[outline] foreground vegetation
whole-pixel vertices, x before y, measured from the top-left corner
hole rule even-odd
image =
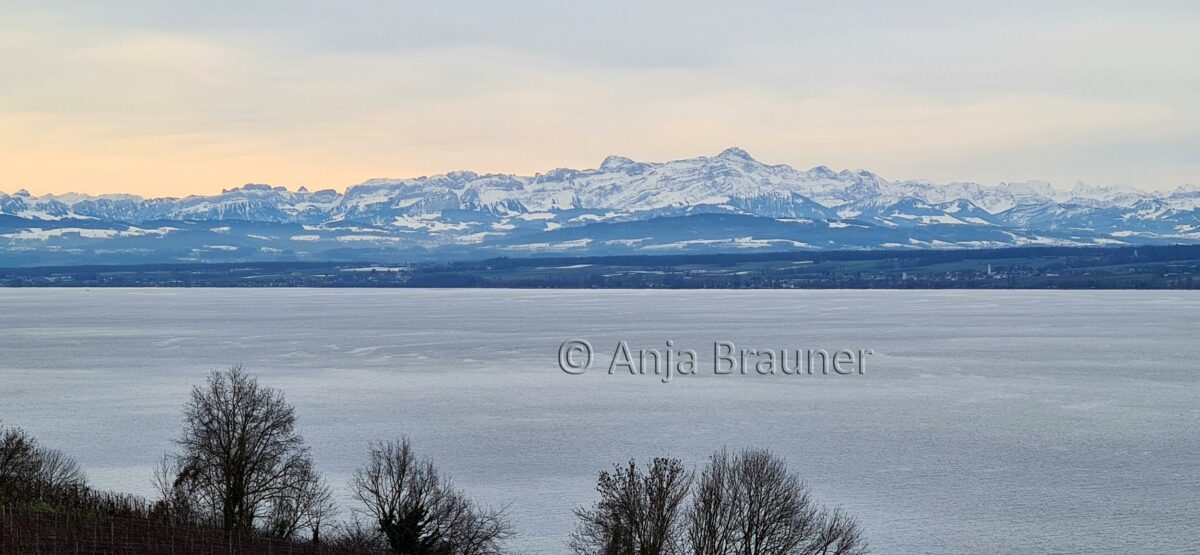
[[[504,510],[482,505],[451,484],[430,461],[417,456],[408,438],[372,442],[347,487],[355,504],[342,516],[328,484],[314,466],[304,439],[297,430],[295,412],[280,391],[264,386],[240,367],[211,374],[204,385],[195,387],[183,411],[183,427],[172,452],[163,456],[154,475],[155,500],[93,490],[77,462],[65,453],[45,447],[21,428],[0,426],[0,553],[242,553],[454,555],[489,555],[502,553],[514,530]],[[715,452],[698,476],[677,459],[655,458],[645,470],[633,461],[598,475],[598,502],[576,511],[579,523],[567,546],[579,555],[860,555],[868,553],[859,524],[840,510],[818,507],[799,477],[788,470],[784,461],[764,449],[732,453]]]
[[[568,545],[579,555],[770,555],[862,555],[868,552],[859,523],[840,510],[817,507],[804,483],[787,469],[785,462],[766,450],[747,450],[733,454],[723,450],[713,454],[697,479],[678,459],[655,458],[644,471],[633,461],[600,474],[597,490],[601,498],[593,507],[576,510],[580,522]]]

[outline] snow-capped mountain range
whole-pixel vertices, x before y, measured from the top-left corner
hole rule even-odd
[[[808,170],[761,163],[739,148],[730,148],[716,155],[653,164],[610,155],[595,170],[558,169],[528,177],[463,171],[409,179],[373,179],[341,192],[247,185],[210,196],[150,199],[129,195],[30,195],[24,191],[0,195],[0,265],[308,259],[406,260],[410,259],[536,255],[617,254],[802,249],[969,248],[1026,245],[1098,245],[1192,243],[1200,241],[1200,187],[1182,187],[1170,192],[1147,192],[1121,187],[1079,185],[1062,192],[1044,181],[994,184],[889,181],[869,171],[835,171],[821,165]]]

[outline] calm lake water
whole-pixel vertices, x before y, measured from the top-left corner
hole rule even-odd
[[[748,291],[270,290],[62,290],[0,290],[0,419],[78,457],[95,486],[148,494],[153,464],[178,432],[180,409],[191,387],[213,370],[240,363],[289,396],[318,466],[339,489],[363,458],[368,440],[406,435],[464,490],[486,503],[507,504],[520,536],[511,544],[525,553],[564,553],[574,507],[591,503],[596,473],[616,462],[669,454],[697,466],[718,447],[767,446],[788,459],[823,502],[842,506],[862,521],[876,553],[1200,553],[1200,294],[1181,292]],[[873,349],[863,376],[683,376],[662,384],[657,376],[608,375],[604,369],[621,339],[634,349],[694,349],[710,360],[714,340],[761,349]],[[558,345],[576,337],[594,344],[597,361],[584,376],[558,370]]]

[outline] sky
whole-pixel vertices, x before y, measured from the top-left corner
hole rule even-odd
[[[126,193],[157,197],[212,193],[248,182],[339,189],[375,177],[412,177],[462,169],[530,175],[559,167],[592,168],[610,153],[650,162],[687,158],[739,146],[766,163],[872,170],[889,179],[982,182],[1045,180],[1067,189],[1079,181],[1163,190],[1200,181],[1200,2],[1011,2],[597,1],[204,1],[0,1],[0,191]]]

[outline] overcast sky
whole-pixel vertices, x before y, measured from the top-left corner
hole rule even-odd
[[[664,2],[582,1],[274,2],[52,1],[0,2],[0,192],[129,192],[152,196],[206,194],[247,182],[340,189],[372,177],[409,177],[458,169],[527,174],[559,167],[593,168],[609,153],[653,162],[713,153],[737,145],[765,162],[871,170],[891,179],[998,181],[1045,179],[1067,189],[1077,181],[1163,189],[1200,182],[1200,9],[1198,2]]]

